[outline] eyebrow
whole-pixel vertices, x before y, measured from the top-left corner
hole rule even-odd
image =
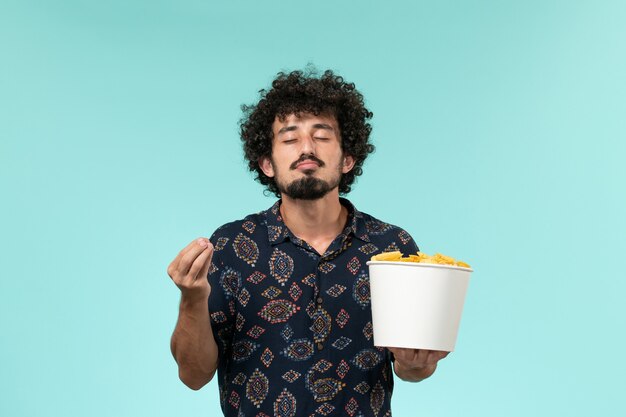
[[[322,129],[332,131],[334,132],[334,128],[328,124],[322,123],[318,123],[313,125],[313,128],[318,129]],[[298,129],[298,126],[292,125],[290,126],[286,126],[282,128],[278,131],[278,135],[291,131],[294,131]]]

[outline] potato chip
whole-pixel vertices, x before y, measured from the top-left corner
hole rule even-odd
[[[399,251],[394,251],[392,252],[386,252],[376,255],[372,257],[372,260],[381,261],[396,261],[401,259],[403,254]]]
[[[422,252],[418,252],[415,254],[410,254],[406,257],[403,257],[401,251],[395,251],[391,252],[385,252],[372,256],[371,260],[374,261],[410,262],[447,265],[457,266],[466,268],[470,268],[470,265],[464,262],[455,259],[449,256],[438,253],[432,256],[429,255]]]

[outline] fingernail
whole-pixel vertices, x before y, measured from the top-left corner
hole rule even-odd
[[[197,240],[198,244],[203,247],[207,247],[207,243],[206,239],[200,238],[198,239]]]

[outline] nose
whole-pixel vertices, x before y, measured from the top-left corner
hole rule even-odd
[[[306,134],[302,136],[301,144],[302,144],[301,150],[301,154],[311,154],[315,155],[315,143],[313,139],[310,135]]]

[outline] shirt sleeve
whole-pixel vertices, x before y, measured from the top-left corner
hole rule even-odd
[[[241,278],[236,271],[228,266],[224,261],[224,255],[225,245],[228,240],[225,236],[219,236],[216,231],[209,239],[214,247],[214,251],[208,275],[208,280],[211,287],[208,303],[208,307],[213,334],[218,346],[219,354],[219,362],[230,356],[230,352],[235,320],[235,299],[237,292],[237,288],[240,284]]]

